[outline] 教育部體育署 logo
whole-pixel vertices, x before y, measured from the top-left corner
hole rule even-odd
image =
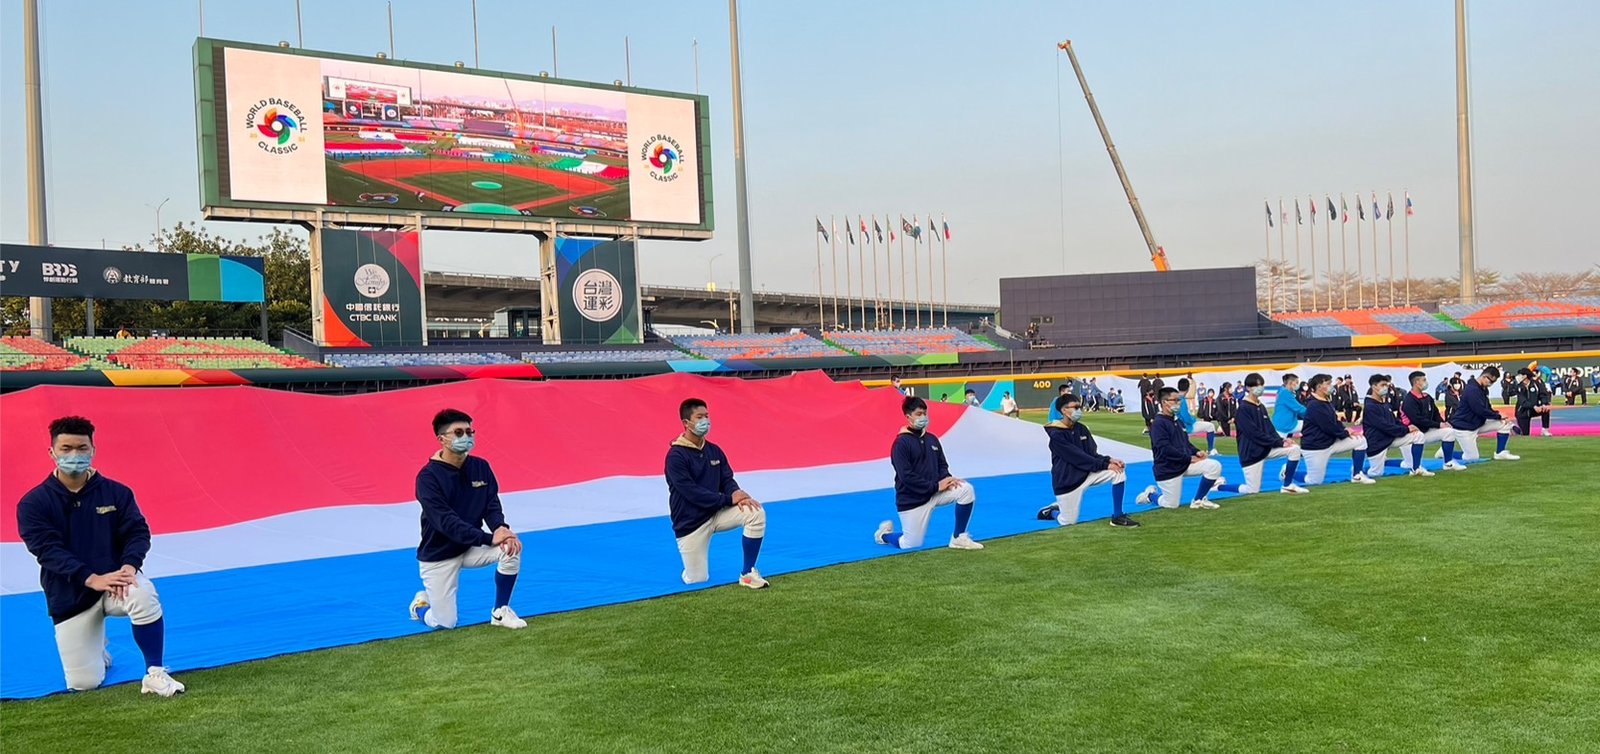
[[[663,134],[655,136],[646,141],[639,157],[649,165],[649,175],[657,181],[668,182],[676,180],[682,173],[683,150],[677,141],[671,137]]]
[[[304,138],[303,132],[307,122],[302,110],[294,103],[281,98],[270,97],[259,100],[248,109],[245,116],[245,126],[256,138],[258,147],[271,154],[286,154],[296,151]]]

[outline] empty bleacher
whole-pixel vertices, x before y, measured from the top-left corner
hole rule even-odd
[[[77,354],[36,338],[21,336],[0,336],[0,371],[49,371],[86,370],[116,368],[109,364]]]
[[[1417,307],[1390,307],[1386,308],[1308,312],[1284,312],[1273,315],[1276,321],[1291,326],[1307,337],[1348,337],[1374,335],[1395,336],[1455,331],[1457,327]]]
[[[662,362],[680,360],[690,360],[694,357],[677,350],[658,349],[629,349],[526,352],[522,354],[523,360],[536,364],[603,363],[627,363]]]
[[[886,331],[844,331],[827,334],[827,338],[831,343],[864,356],[905,355],[995,351],[1003,349],[990,342],[954,328],[930,328]]]
[[[1516,328],[1551,327],[1600,327],[1600,297],[1575,297],[1550,301],[1518,300],[1468,304],[1449,304],[1441,306],[1441,311],[1472,330],[1494,330]]]
[[[672,336],[667,339],[679,347],[704,358],[724,361],[735,360],[835,357],[849,354],[804,333],[766,333],[760,334],[699,335]]]
[[[288,368],[321,368],[322,364],[275,348],[263,342],[249,338],[189,338],[155,337],[146,338],[78,337],[66,341],[66,349],[126,369],[229,369]]]
[[[343,353],[325,354],[324,359],[328,365],[339,367],[404,367],[427,366],[474,366],[523,363],[518,359],[503,353],[480,353],[434,352],[430,353]]]

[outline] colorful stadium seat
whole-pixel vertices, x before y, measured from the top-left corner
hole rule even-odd
[[[979,352],[1005,350],[996,345],[954,328],[933,328],[887,331],[846,331],[827,334],[829,342],[864,356],[903,355],[917,355],[935,353]]]
[[[1441,310],[1468,328],[1475,330],[1490,330],[1538,327],[1600,327],[1600,297],[1576,297],[1553,301],[1518,300],[1488,303],[1442,305]]]
[[[123,339],[111,337],[77,337],[65,342],[68,349],[84,356],[97,358],[124,369],[245,369],[268,368],[322,368],[322,364],[272,347],[265,343],[249,338],[180,338],[162,337]]]
[[[849,354],[804,333],[765,333],[698,336],[673,336],[668,340],[683,349],[704,358],[722,361],[736,360],[833,357],[844,356]]]

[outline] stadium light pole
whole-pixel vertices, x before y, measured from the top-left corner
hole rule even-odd
[[[153,207],[155,214],[155,225],[156,229],[155,240],[156,252],[163,252],[162,241],[161,211],[165,204],[170,201],[170,197],[164,199],[157,205]],[[145,206],[150,207],[147,203]]]
[[[714,274],[714,262],[719,258],[725,254],[723,253],[717,253],[708,260],[708,273],[707,280],[709,286],[714,286],[715,275]]]
[[[1460,286],[1459,297],[1461,303],[1475,303],[1476,283],[1469,119],[1469,100],[1465,0],[1456,0],[1455,7],[1456,37],[1456,67],[1459,227]]]
[[[29,245],[46,246],[48,242],[42,125],[41,88],[39,45],[38,0],[26,0],[24,8],[25,33],[25,93],[29,236]],[[49,341],[53,336],[52,299],[43,297],[29,297],[30,336]]]
[[[755,313],[751,266],[751,259],[742,103],[742,89],[738,33],[738,0],[729,0],[730,37],[732,80],[732,100],[735,177],[736,182],[737,236],[739,271],[739,303],[741,331],[747,334],[755,333]]]

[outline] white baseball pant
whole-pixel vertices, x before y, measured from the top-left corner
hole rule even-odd
[[[106,674],[104,654],[107,643],[105,632],[105,617],[127,617],[135,625],[146,625],[160,619],[163,613],[154,584],[141,574],[136,575],[136,583],[129,588],[125,597],[119,598],[107,593],[89,608],[55,626],[55,636],[69,690],[88,690],[100,686]]]
[[[734,505],[721,510],[694,531],[676,540],[684,566],[681,579],[687,584],[701,583],[709,579],[708,553],[712,534],[743,527],[743,537],[760,538],[764,536],[766,521],[765,508],[745,510]]]
[[[460,555],[446,560],[429,562],[419,562],[420,573],[429,603],[429,608],[424,617],[424,623],[430,627],[454,628],[458,622],[457,599],[460,573],[463,568],[481,568],[492,564],[497,566],[496,572],[507,575],[517,575],[520,570],[520,555],[508,555],[499,546],[484,545],[471,548]]]

